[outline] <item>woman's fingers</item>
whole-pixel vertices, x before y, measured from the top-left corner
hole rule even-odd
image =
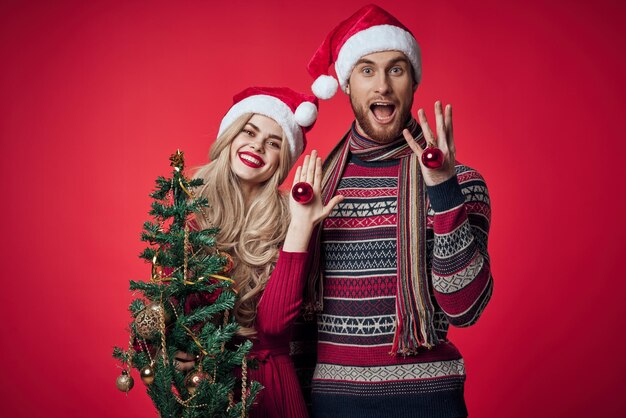
[[[306,155],[303,162],[302,167],[302,169],[300,173],[299,182],[306,182],[306,175],[307,175],[310,158],[310,156]]]
[[[318,157],[318,152],[314,149],[310,155],[306,155],[301,166],[297,167],[294,177],[293,186],[300,182],[306,182],[314,186],[317,184],[321,184],[322,172],[322,163],[321,158]]]
[[[315,167],[315,172],[312,187],[316,190],[317,190],[321,189],[322,179],[322,159],[319,157],[317,157]]]
[[[196,357],[195,355],[180,351],[177,351],[174,355],[174,359],[173,363],[175,368],[180,371],[188,371],[194,369],[196,365]]]
[[[316,169],[317,165],[317,151],[313,150],[310,155],[308,167],[307,166],[306,178],[304,181],[308,182],[309,184],[313,184]]]
[[[174,356],[174,358],[179,360],[186,361],[195,361],[196,357],[195,355],[180,351],[177,351]]]
[[[293,187],[298,183],[300,182],[301,170],[302,172],[301,166],[298,166],[295,173],[292,187]]]

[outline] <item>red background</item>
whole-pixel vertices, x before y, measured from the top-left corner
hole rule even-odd
[[[148,278],[149,270],[136,256],[143,247],[138,237],[149,208],[148,194],[157,175],[168,174],[168,156],[179,147],[185,150],[189,167],[202,164],[233,94],[250,85],[286,85],[306,91],[311,83],[304,66],[327,32],[364,3],[359,1],[269,2],[254,4],[233,0],[216,4],[206,1],[165,2],[147,1],[36,2],[5,0],[0,5],[0,122],[4,274],[0,296],[3,417],[61,416],[151,417],[156,415],[138,378],[128,398],[114,387],[120,371],[111,356],[112,346],[127,344],[128,279]],[[466,2],[460,1],[380,1],[413,31],[423,50],[424,79],[416,94],[416,107],[425,107],[431,116],[435,99],[453,103],[458,159],[480,170],[490,185],[494,218],[489,245],[495,282],[495,295],[477,326],[450,332],[467,359],[467,404],[473,417],[613,417],[626,415],[624,332],[626,278],[619,243],[625,236],[623,183],[625,87],[625,8],[623,1],[549,2],[535,0]],[[351,112],[345,94],[321,104],[320,120],[308,139],[325,156],[351,122]]]

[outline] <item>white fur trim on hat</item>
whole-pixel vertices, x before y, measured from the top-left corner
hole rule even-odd
[[[337,90],[338,86],[338,82],[334,77],[327,75],[320,75],[314,82],[311,87],[312,91],[316,97],[325,100],[332,98],[335,94]]]
[[[363,56],[377,52],[397,50],[403,52],[407,57],[413,68],[415,79],[419,84],[421,77],[421,54],[417,42],[411,33],[399,27],[391,25],[377,25],[361,31],[350,37],[340,49],[335,65],[335,70],[342,89],[345,92],[351,72],[356,64]]]
[[[244,99],[232,106],[222,120],[219,130],[218,136],[234,122],[237,118],[246,113],[254,113],[266,116],[276,121],[281,127],[287,139],[291,158],[294,162],[303,153],[303,135],[301,127],[297,123],[293,113],[289,107],[282,101],[275,97],[267,95],[254,95]]]
[[[300,126],[304,127],[308,127],[312,125],[316,121],[318,113],[317,107],[313,103],[305,101],[300,104],[296,109],[294,116],[296,121]]]

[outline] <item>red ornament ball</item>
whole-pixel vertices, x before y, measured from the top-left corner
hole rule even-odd
[[[294,185],[292,189],[292,195],[295,201],[301,204],[308,204],[313,198],[314,193],[312,187],[309,183],[303,182],[299,182]]]
[[[443,164],[443,152],[439,149],[435,147],[429,146],[425,148],[421,158],[424,165],[428,168],[432,169],[436,169],[440,168]]]

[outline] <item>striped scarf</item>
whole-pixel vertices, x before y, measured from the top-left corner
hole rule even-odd
[[[396,159],[400,160],[398,184],[397,225],[397,272],[396,319],[394,337],[391,354],[415,355],[420,346],[430,348],[438,342],[434,327],[434,309],[430,297],[429,283],[426,267],[426,194],[417,155],[411,150],[402,135],[390,143],[380,144],[358,134],[354,122],[351,129],[344,137],[325,160],[322,187],[322,198],[325,205],[333,197],[347,163],[350,152],[363,161],[382,161]],[[312,262],[309,278],[305,308],[305,313],[320,312],[323,307],[323,273],[320,269],[320,252],[321,228],[318,228],[311,240],[310,251]],[[421,146],[425,143],[420,126],[412,117],[406,126]]]

